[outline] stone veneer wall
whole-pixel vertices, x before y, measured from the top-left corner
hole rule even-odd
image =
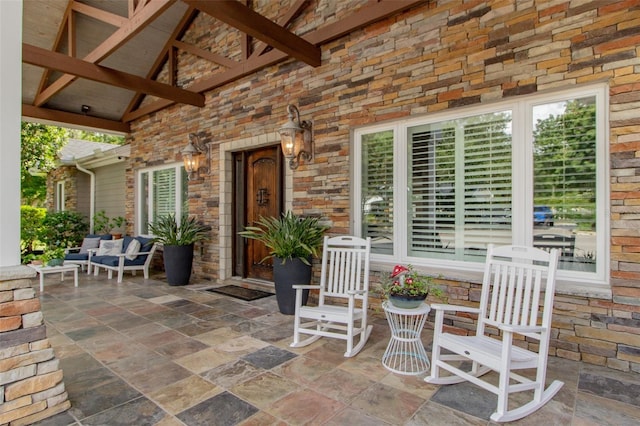
[[[205,108],[177,104],[132,122],[130,171],[128,175],[127,213],[132,218],[135,210],[135,172],[140,168],[181,161],[180,150],[186,145],[188,132],[200,132],[212,148],[212,175],[189,182],[189,211],[213,227],[212,237],[195,259],[194,274],[217,280],[222,257],[220,247],[231,246],[231,234],[222,221],[225,199],[231,199],[231,182],[221,181],[220,145],[256,137],[277,129],[286,119],[286,104],[297,104],[303,118],[314,121],[315,152],[313,160],[294,171],[292,207],[296,213],[321,215],[332,224],[331,233],[350,232],[350,165],[357,160],[350,155],[350,133],[355,127],[481,104],[539,92],[550,92],[599,82],[609,85],[610,220],[609,284],[612,298],[558,294],[554,310],[555,355],[619,369],[640,371],[640,103],[640,7],[637,0],[605,1],[532,0],[456,1],[434,0],[322,45],[322,66],[314,68],[295,60],[279,63],[207,92]],[[198,16],[182,40],[236,60],[242,53],[240,39],[204,13]],[[313,0],[289,28],[297,34],[305,34],[354,12],[365,1],[327,2]],[[181,51],[178,56],[177,82],[185,85],[225,68]],[[479,283],[448,280],[450,299],[474,305]],[[288,10],[286,0],[279,2],[254,2],[254,7],[274,20]],[[467,326],[464,317],[454,323],[463,331]]]
[[[46,336],[46,328],[40,308],[40,300],[35,297],[35,291],[31,286],[31,280],[35,275],[35,271],[26,266],[0,267],[0,425],[27,425],[52,416],[68,409],[70,405],[63,381],[63,372]]]
[[[73,167],[58,167],[47,174],[47,184],[46,207],[48,212],[55,212],[56,186],[58,181],[64,180],[65,192],[65,210],[72,211],[76,211],[78,203],[77,184],[77,175],[78,171]]]

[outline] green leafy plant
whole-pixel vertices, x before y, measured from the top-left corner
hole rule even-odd
[[[284,260],[297,258],[308,265],[310,256],[317,256],[319,251],[322,246],[324,233],[330,228],[319,223],[319,219],[314,217],[299,217],[289,211],[278,217],[261,217],[257,222],[257,226],[247,226],[244,231],[238,233],[245,238],[252,239],[262,242],[269,249],[269,257],[276,257]]]
[[[167,214],[169,215],[159,217],[155,222],[149,224],[149,228],[154,237],[153,240],[161,243],[166,246],[175,245],[179,246],[188,245],[200,241],[207,240],[210,227],[204,225],[197,222],[195,217],[188,217],[188,215],[182,215],[178,223],[174,214]]]
[[[86,235],[89,227],[84,216],[79,213],[70,211],[61,211],[63,212],[48,213],[45,217],[39,239],[44,243],[49,250],[59,247],[63,248],[79,246],[83,239]]]
[[[395,295],[402,296],[423,296],[426,298],[429,294],[438,298],[443,298],[444,294],[442,290],[435,285],[433,277],[422,275],[415,271],[412,265],[405,266],[401,265],[396,265],[392,271],[381,284],[380,292],[387,296]]]
[[[63,264],[63,260],[65,256],[65,249],[62,247],[57,247],[46,250],[40,257],[44,265],[54,266],[58,266]]]
[[[24,205],[21,208],[21,252],[23,256],[23,261],[30,260],[26,256],[33,254],[39,241],[40,234],[42,233],[42,228],[46,214],[46,209]]]
[[[126,222],[125,218],[121,216],[110,218],[104,210],[100,210],[93,216],[94,228],[94,232],[100,234],[107,234],[111,233],[114,228],[121,229]]]

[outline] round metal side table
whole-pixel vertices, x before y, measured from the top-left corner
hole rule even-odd
[[[383,366],[393,372],[405,375],[417,375],[428,371],[430,363],[421,339],[421,333],[431,308],[425,303],[414,309],[400,309],[385,301],[382,305],[391,330],[391,338],[382,359]]]

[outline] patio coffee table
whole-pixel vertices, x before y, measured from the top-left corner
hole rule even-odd
[[[60,273],[60,280],[64,282],[64,273],[71,270],[74,274],[74,286],[78,288],[78,269],[80,265],[76,264],[65,264],[61,266],[48,266],[32,265],[28,265],[36,271],[39,276],[40,282],[40,292],[43,293],[44,281],[44,275],[49,274],[56,273]]]
[[[382,303],[391,331],[391,338],[382,359],[383,366],[393,372],[405,375],[417,375],[426,372],[431,365],[421,340],[421,335],[427,316],[431,309],[429,305],[423,303],[416,309],[404,309],[398,308],[386,301]]]

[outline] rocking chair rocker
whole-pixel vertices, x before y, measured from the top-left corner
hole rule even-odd
[[[532,247],[514,246],[504,246],[496,248],[490,245],[488,249],[479,308],[437,304],[430,305],[436,312],[434,332],[431,373],[424,381],[434,384],[451,384],[469,381],[498,395],[497,409],[491,416],[491,420],[498,422],[512,421],[525,417],[541,407],[552,398],[563,387],[563,382],[556,380],[545,390],[545,383],[555,285],[555,276],[558,258],[557,249],[551,249],[550,253]],[[471,336],[462,336],[444,332],[443,323],[445,310],[478,314],[476,334]],[[509,397],[510,393],[534,390],[532,401],[509,411]],[[521,335],[538,341],[538,352],[514,345],[514,335]],[[492,370],[499,374],[499,384],[495,386],[479,377]],[[513,371],[531,368],[536,369],[536,379],[530,379]],[[485,335],[488,326],[502,334],[501,340]],[[471,371],[463,371],[460,366],[449,363],[454,362],[471,361]],[[542,291],[544,301],[539,322],[539,312]],[[449,371],[453,376],[441,376],[441,369]]]
[[[352,357],[360,351],[368,339],[372,329],[372,325],[367,325],[367,316],[369,277],[370,238],[364,239],[353,236],[340,236],[331,238],[325,236],[324,243],[320,285],[295,285],[296,293],[296,302],[294,326],[294,337],[291,347],[307,346],[321,337],[328,337],[346,340],[347,348],[344,357]],[[302,306],[302,293],[304,289],[320,289],[318,306]],[[304,340],[300,340],[301,334],[312,335]],[[354,346],[354,339],[359,335],[359,343]]]

